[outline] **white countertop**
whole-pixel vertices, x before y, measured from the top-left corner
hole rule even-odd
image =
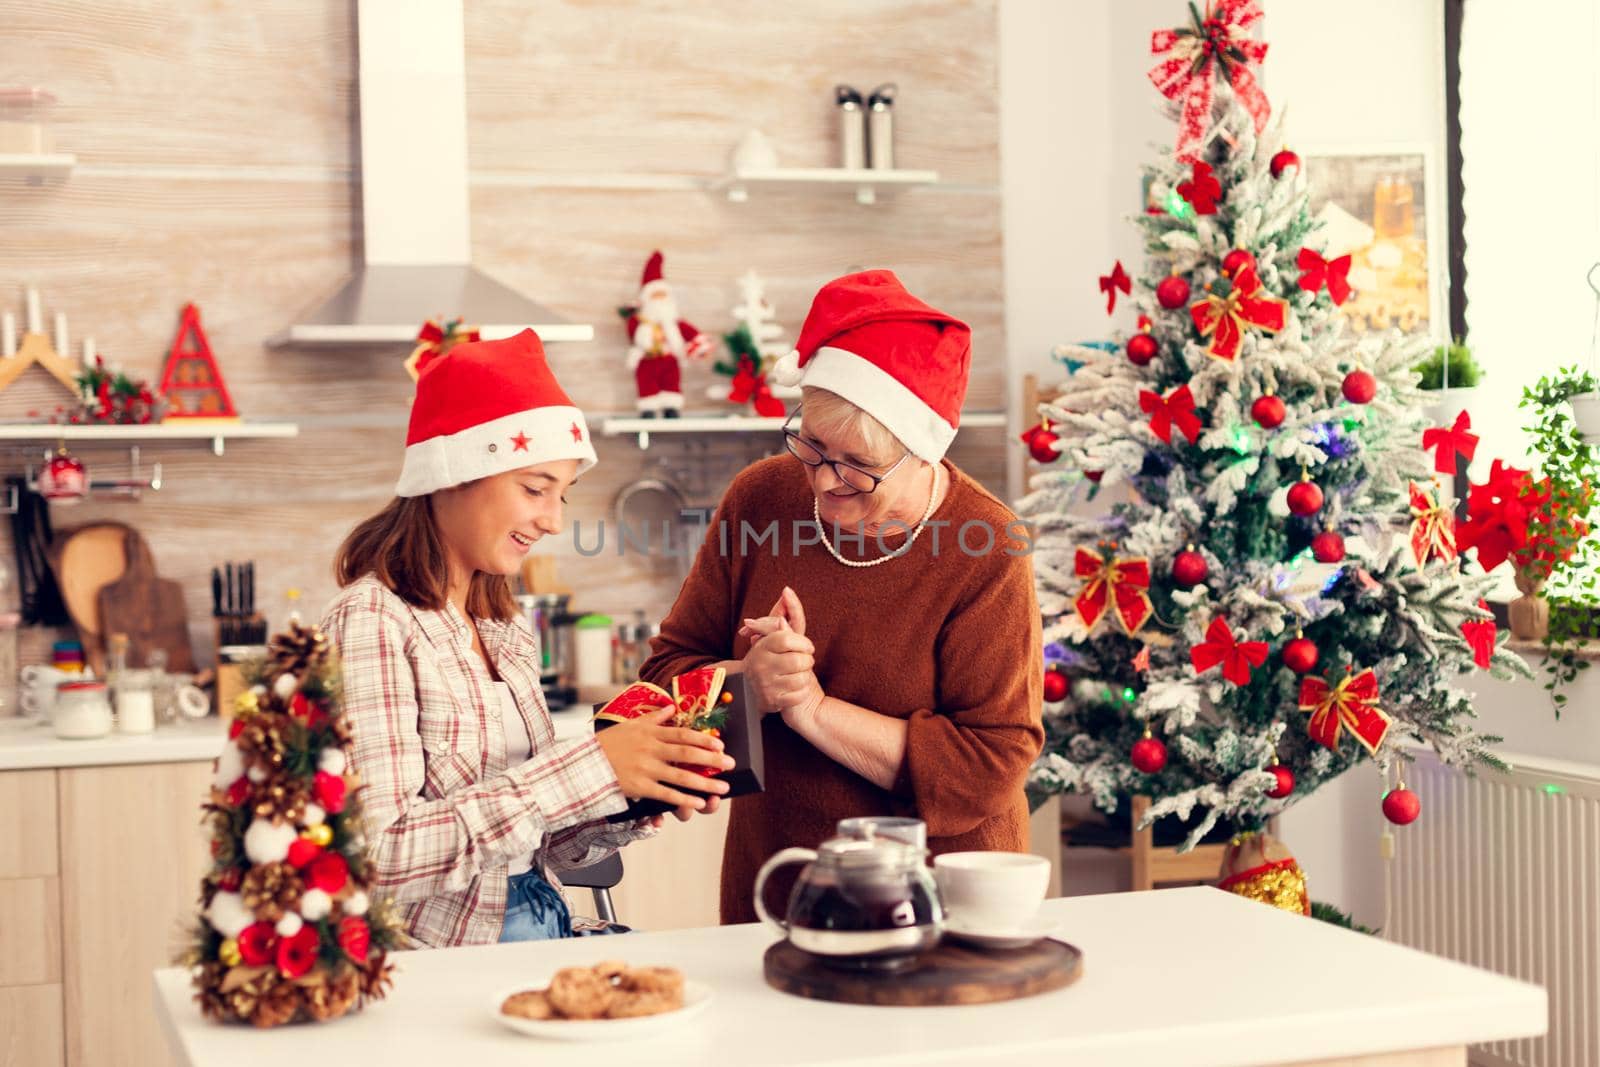
[[[56,737],[49,727],[14,719],[0,719],[0,771],[9,770],[198,761],[209,761],[218,755],[225,737],[225,727],[219,718],[208,717],[158,727],[150,734],[132,735],[113,732],[102,738],[91,740],[64,740]]]
[[[1544,990],[1203,887],[1050,900],[1043,915],[1060,923],[1057,935],[1085,951],[1085,973],[1072,987],[1028,999],[980,1006],[908,1008],[865,1007],[807,1000],[779,993],[764,984],[761,960],[774,932],[758,925],[404,953],[390,995],[349,1019],[269,1031],[207,1023],[199,1016],[184,969],[156,971],[154,1000],[181,1062],[194,1067],[279,1067],[286,1063],[372,1062],[389,1067],[451,1063],[600,1067],[607,1064],[862,1065],[999,1062],[1148,1067],[1250,1067],[1535,1036],[1546,1032],[1547,1002]],[[492,1019],[498,993],[539,982],[560,966],[604,960],[673,965],[713,988],[716,1002],[696,1021],[633,1043],[567,1044],[522,1037]]]

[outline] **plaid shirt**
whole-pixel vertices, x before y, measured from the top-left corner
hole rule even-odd
[[[593,737],[558,743],[538,681],[538,642],[524,621],[477,621],[477,631],[500,676],[510,687],[532,742],[532,758],[508,769],[500,705],[483,660],[473,650],[472,629],[452,605],[439,612],[414,608],[369,574],[343,590],[331,604],[321,624],[341,654],[345,714],[353,732],[351,763],[363,783],[360,799],[374,874],[373,887],[397,901],[411,936],[430,947],[497,942],[506,906],[508,861],[532,854],[534,865],[552,879],[551,868],[572,869],[599,861],[624,844],[652,833],[643,823],[606,823],[627,805],[609,762]]]

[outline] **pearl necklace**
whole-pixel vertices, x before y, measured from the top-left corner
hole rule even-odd
[[[861,561],[850,560],[843,557],[828,536],[820,516],[820,507],[817,498],[813,496],[813,516],[823,536],[823,543],[830,555],[840,564],[854,568],[867,568],[877,566],[904,555],[908,552],[933,514],[938,497],[938,483],[942,465],[935,465],[929,501],[922,517],[911,531],[907,542],[899,549],[876,559]]]

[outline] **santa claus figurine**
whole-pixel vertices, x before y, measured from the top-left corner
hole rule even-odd
[[[628,367],[634,372],[638,392],[637,408],[644,417],[678,417],[682,407],[680,358],[701,359],[709,354],[712,343],[693,326],[679,317],[677,304],[668,285],[662,277],[663,253],[654,251],[646,264],[641,278],[640,303],[626,323],[629,335]]]

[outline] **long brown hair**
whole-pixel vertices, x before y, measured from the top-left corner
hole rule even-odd
[[[448,562],[434,518],[431,495],[395,498],[380,512],[361,523],[348,535],[336,554],[334,569],[339,586],[344,587],[369,574],[414,607],[436,611],[445,609],[448,596]],[[518,614],[508,577],[475,571],[470,582],[466,606],[469,617],[506,620]]]

